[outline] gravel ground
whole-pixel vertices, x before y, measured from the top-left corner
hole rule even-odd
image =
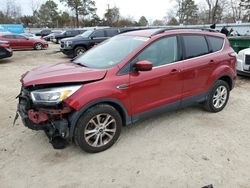
[[[19,119],[16,126],[12,126],[17,103],[16,97],[20,89],[19,81],[21,74],[39,65],[68,60],[62,53],[53,53],[59,48],[51,44],[49,50],[37,51],[16,51],[11,59],[0,60],[0,104],[1,108],[0,115],[0,188],[31,187],[41,188],[48,187],[73,188],[82,187],[125,187],[141,187],[198,188],[212,183],[215,188],[250,188],[250,121],[249,117],[250,107],[250,78],[238,77],[236,88],[232,91],[228,105],[222,112],[215,114],[206,112],[199,107],[193,107],[167,113],[124,128],[118,142],[111,148],[104,152],[96,154],[87,154],[74,145],[69,146],[63,150],[54,150],[43,132],[35,132],[24,127]]]

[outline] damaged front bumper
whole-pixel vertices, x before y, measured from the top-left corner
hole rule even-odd
[[[55,138],[60,138],[68,141],[71,140],[70,133],[70,121],[69,117],[74,113],[74,110],[68,106],[62,103],[55,105],[51,106],[41,105],[34,105],[31,99],[30,90],[27,88],[23,87],[18,97],[19,101],[17,109],[17,113],[21,116],[22,121],[25,126],[33,130],[44,130],[47,135],[51,141],[55,140]]]

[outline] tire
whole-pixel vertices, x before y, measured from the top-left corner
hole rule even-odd
[[[95,153],[103,151],[109,148],[116,142],[120,135],[122,124],[122,120],[120,115],[118,111],[113,107],[109,105],[105,104],[99,104],[87,110],[78,120],[74,134],[74,139],[77,145],[79,145],[81,149],[89,153]],[[104,125],[106,121],[106,126]]]
[[[41,43],[37,43],[34,45],[34,49],[37,50],[42,50],[43,49],[43,45]]]
[[[85,47],[76,47],[74,51],[74,57],[78,56],[85,53],[87,50]]]
[[[207,111],[215,113],[219,112],[223,110],[227,104],[230,94],[230,89],[228,83],[222,80],[217,80],[213,86],[209,93],[208,98],[205,102],[205,104],[204,106]]]

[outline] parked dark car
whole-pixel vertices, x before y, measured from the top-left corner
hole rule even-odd
[[[59,31],[51,31],[53,32],[48,35],[43,37],[43,39],[47,41],[51,41],[51,37],[53,39],[54,36],[63,32],[64,31],[61,31],[57,30]]]
[[[0,41],[0,59],[11,57],[13,55],[12,48],[11,50],[10,45],[8,41]]]
[[[113,37],[71,61],[38,67],[24,74],[21,79],[22,87],[19,97],[18,113],[21,115],[24,125],[33,130],[44,130],[49,137],[52,144],[63,140],[74,141],[84,150],[91,153],[104,151],[110,147],[118,140],[123,126],[128,125],[142,119],[157,115],[171,109],[177,109],[194,104],[203,104],[206,110],[214,113],[222,111],[228,103],[230,92],[234,87],[236,76],[236,54],[230,45],[225,35],[219,33],[195,29],[176,30],[162,29],[151,29],[143,31],[130,32]],[[219,114],[213,118],[220,118]]]
[[[0,35],[0,40],[8,41],[10,43],[10,47],[13,49],[31,49],[40,50],[48,48],[48,43],[45,41],[41,39],[29,38],[22,35],[16,34],[4,34]]]
[[[120,30],[116,28],[108,28],[104,29],[101,29],[89,30],[78,36],[61,40],[61,42],[60,47],[62,52],[66,55],[70,57],[74,57],[84,53],[91,48],[96,45],[102,42],[107,39],[116,35],[119,34]]]
[[[52,31],[49,29],[44,29],[35,34],[36,36],[40,36],[43,37],[49,35]]]
[[[83,30],[77,29],[79,30],[67,30],[61,33],[57,34],[56,34],[51,38],[53,42],[57,43],[58,44],[59,44],[61,40],[65,38],[74,37],[85,32],[87,30]]]

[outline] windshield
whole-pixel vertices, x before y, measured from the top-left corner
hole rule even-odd
[[[84,54],[73,61],[73,63],[80,64],[87,67],[94,68],[98,68],[103,69],[111,67],[117,64],[130,54],[136,49],[148,40],[149,38],[144,37],[126,36],[117,36],[108,40],[101,44]]]
[[[86,31],[83,33],[78,36],[81,36],[85,38],[89,37],[93,32],[93,30],[90,30]]]

